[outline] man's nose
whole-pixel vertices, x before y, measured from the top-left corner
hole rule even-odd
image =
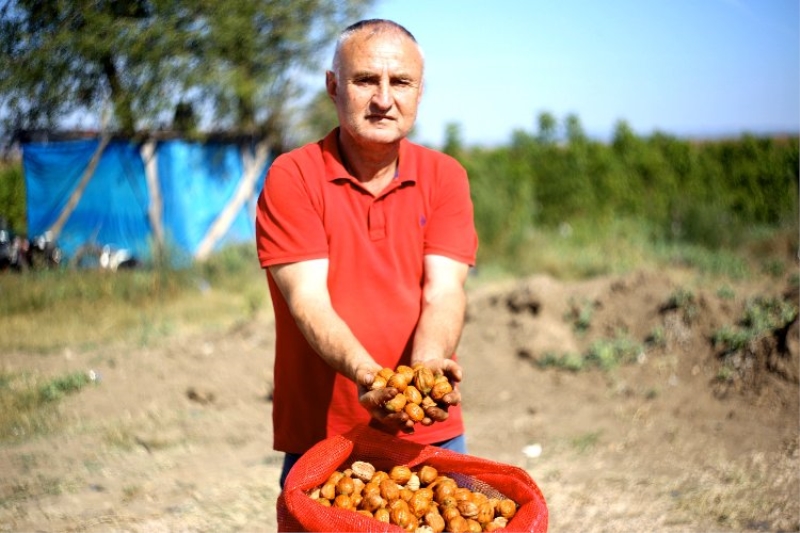
[[[382,81],[377,85],[371,100],[372,104],[381,109],[387,109],[391,107],[392,103],[391,89],[388,81]]]

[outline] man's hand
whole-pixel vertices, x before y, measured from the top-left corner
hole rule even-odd
[[[385,403],[395,397],[400,392],[395,388],[391,387],[387,387],[377,390],[369,390],[377,372],[360,367],[356,372],[356,381],[358,388],[359,402],[370,414],[376,421],[388,427],[411,434],[414,430],[414,423],[406,413],[402,411],[395,413],[389,411],[384,407]]]
[[[451,359],[433,359],[420,362],[427,367],[436,375],[442,375],[446,376],[453,387],[453,391],[447,394],[435,405],[424,408],[426,416],[421,422],[424,425],[430,425],[435,422],[440,422],[448,419],[448,407],[460,404],[461,400],[461,396],[458,387],[458,383],[462,380],[463,374],[461,367],[456,362]]]

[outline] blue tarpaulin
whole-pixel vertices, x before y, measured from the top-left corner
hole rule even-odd
[[[161,220],[165,244],[172,257],[180,261],[194,255],[210,227],[230,202],[243,177],[244,168],[239,145],[234,143],[203,143],[180,140],[158,141],[156,148],[158,187],[162,203]],[[143,261],[150,259],[154,235],[148,213],[151,202],[139,142],[114,140],[107,145],[92,176],[56,240],[68,258],[85,245],[109,246],[128,250]],[[100,143],[99,139],[23,144],[23,164],[27,195],[28,234],[38,235],[51,228],[67,205]],[[253,206],[262,185],[265,168],[261,169],[248,199],[237,212],[227,231],[215,245],[215,250],[225,245],[254,241]]]

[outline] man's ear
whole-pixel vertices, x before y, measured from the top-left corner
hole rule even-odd
[[[337,83],[336,76],[334,72],[329,70],[330,71],[326,71],[326,91],[331,100],[335,102],[336,95],[337,91]]]

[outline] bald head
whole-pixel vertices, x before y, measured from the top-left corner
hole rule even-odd
[[[421,57],[422,57],[422,50],[413,34],[403,26],[393,21],[385,19],[365,19],[351,25],[341,32],[337,40],[332,65],[332,71],[338,80],[340,72],[343,50],[350,39],[357,35],[367,41],[378,36],[390,36],[393,34],[399,38],[407,39],[414,43]]]

